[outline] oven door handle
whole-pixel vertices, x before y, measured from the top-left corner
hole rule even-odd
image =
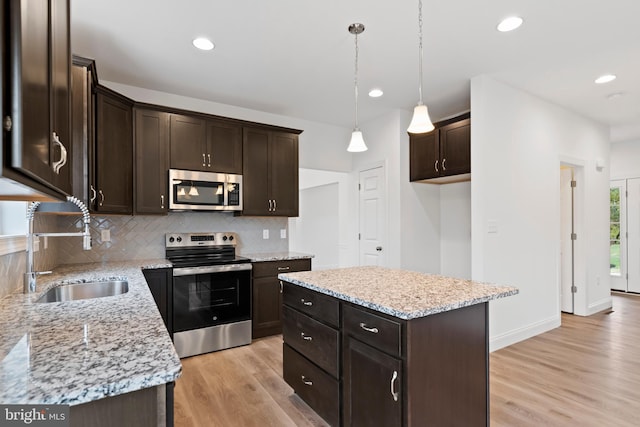
[[[244,271],[253,269],[251,263],[241,263],[239,264],[234,264],[218,265],[210,266],[188,267],[173,268],[173,276],[175,277],[199,274],[204,274],[224,272]]]

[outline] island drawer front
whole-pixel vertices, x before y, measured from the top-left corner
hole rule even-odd
[[[284,342],[295,349],[334,377],[338,379],[339,371],[339,333],[338,331],[284,305],[283,310],[283,336]]]
[[[274,261],[264,261],[252,263],[253,273],[253,277],[263,277],[276,276],[281,273],[286,273],[303,271],[307,271],[311,270],[311,259],[294,259],[296,260]]]
[[[300,311],[316,319],[335,327],[339,327],[340,309],[339,300],[302,287],[291,284],[287,282],[283,281],[283,303]]]
[[[343,331],[348,334],[385,352],[391,355],[397,356],[401,356],[401,342],[402,326],[401,322],[397,322],[374,314],[347,304],[343,304]]]
[[[332,426],[338,426],[340,415],[340,382],[328,375],[285,343],[283,345],[283,376],[285,380],[305,402],[321,416],[326,421]]]

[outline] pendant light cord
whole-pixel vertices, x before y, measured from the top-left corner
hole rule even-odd
[[[355,69],[354,76],[355,98],[355,129],[358,130],[358,58],[359,54],[358,39],[358,34],[356,31],[355,36]]]
[[[422,0],[419,0],[418,3],[419,15],[418,13],[419,35],[419,105],[423,105],[423,96],[422,92],[423,82],[423,29],[422,6]]]

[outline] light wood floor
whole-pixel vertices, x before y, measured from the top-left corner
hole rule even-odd
[[[490,358],[491,426],[640,426],[640,297],[614,294],[613,310],[586,317],[562,315],[562,327],[492,353]],[[249,346],[183,359],[183,375],[177,382],[175,390],[175,425],[179,427],[194,426],[242,427],[247,426],[327,426],[324,422],[299,399],[282,379],[282,338],[278,336],[255,341]]]

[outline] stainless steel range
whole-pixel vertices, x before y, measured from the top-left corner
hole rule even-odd
[[[247,258],[236,256],[235,250],[238,237],[234,232],[216,232],[214,233],[166,233],[166,258],[174,264],[173,275],[173,308],[174,344],[178,354],[181,358],[251,343],[251,262]]]

